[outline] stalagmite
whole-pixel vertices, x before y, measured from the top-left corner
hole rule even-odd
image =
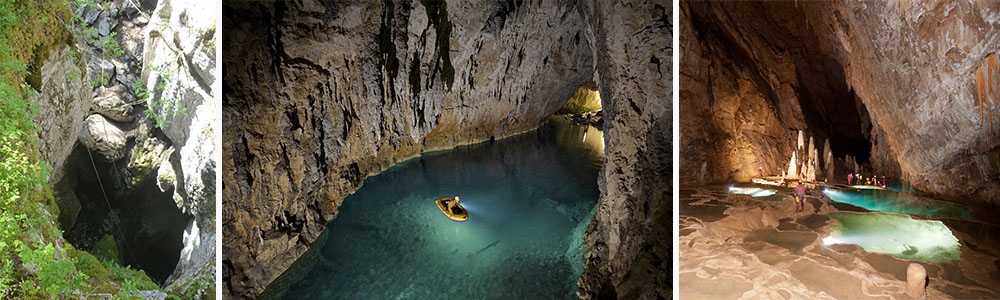
[[[834,160],[832,150],[830,147],[829,139],[825,139],[823,150],[824,150],[824,170],[826,175],[825,179],[827,182],[831,182],[835,179],[833,178],[834,174]]]
[[[798,171],[796,157],[796,152],[793,152],[793,154],[790,160],[789,166],[787,171],[785,177],[786,178],[792,179],[797,178]]]
[[[916,263],[910,263],[907,269],[907,283],[908,287],[907,294],[915,298],[924,298],[927,277],[926,270],[923,265]]]
[[[798,133],[798,137],[797,150],[800,149],[801,149],[805,146],[804,141],[804,135],[803,131],[800,130]]]

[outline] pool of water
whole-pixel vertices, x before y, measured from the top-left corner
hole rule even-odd
[[[538,130],[501,140],[466,146],[413,159],[367,179],[359,190],[345,199],[338,215],[318,242],[267,289],[261,299],[565,299],[575,297],[576,281],[583,270],[583,232],[593,214],[599,195],[597,179],[602,162],[603,145],[601,132],[592,127],[574,125],[563,119],[551,119]],[[459,195],[470,217],[464,224],[447,219],[433,202],[437,197]]]
[[[879,189],[861,189],[843,190],[828,188],[824,192],[831,200],[842,203],[846,203],[873,211],[890,212],[928,216],[964,219],[970,220],[970,210],[968,206],[957,203],[931,199],[915,196],[911,194]]]
[[[824,244],[849,243],[861,246],[864,250],[869,252],[890,254],[900,258],[920,260],[935,263],[946,263],[960,259],[960,243],[947,226],[940,221],[932,220],[918,220],[906,215],[891,213],[869,212],[862,213],[852,212],[836,212],[827,215],[835,220],[829,237],[823,239]]]

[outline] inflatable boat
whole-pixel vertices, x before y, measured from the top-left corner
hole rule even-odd
[[[448,209],[448,203],[455,200],[451,197],[442,197],[435,200],[435,202],[441,211],[443,213],[450,219],[457,222],[465,222],[468,218],[468,211],[462,207],[460,201],[450,212]]]

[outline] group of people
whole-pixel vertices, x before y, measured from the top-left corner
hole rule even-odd
[[[873,176],[865,177],[859,173],[847,174],[847,181],[849,185],[862,185],[860,184],[868,185],[872,185],[881,187],[885,187],[886,183],[886,177],[881,175],[881,180],[879,180],[879,176]]]

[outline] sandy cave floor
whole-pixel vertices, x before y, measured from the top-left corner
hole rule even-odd
[[[919,216],[910,216],[914,219],[941,220],[960,243],[961,259],[938,264],[924,261],[902,259],[888,254],[870,253],[855,244],[824,244],[823,239],[829,236],[836,220],[830,217],[831,213],[853,211],[862,214],[887,214],[833,201],[822,192],[823,186],[809,190],[804,212],[795,213],[791,188],[742,183],[741,187],[774,189],[775,194],[756,197],[731,193],[728,185],[692,187],[681,186],[679,202],[680,299],[912,299],[906,292],[906,268],[911,261],[921,263],[927,270],[929,279],[927,299],[1000,299],[1000,230],[998,226],[979,221]],[[849,188],[843,185],[830,188]]]

